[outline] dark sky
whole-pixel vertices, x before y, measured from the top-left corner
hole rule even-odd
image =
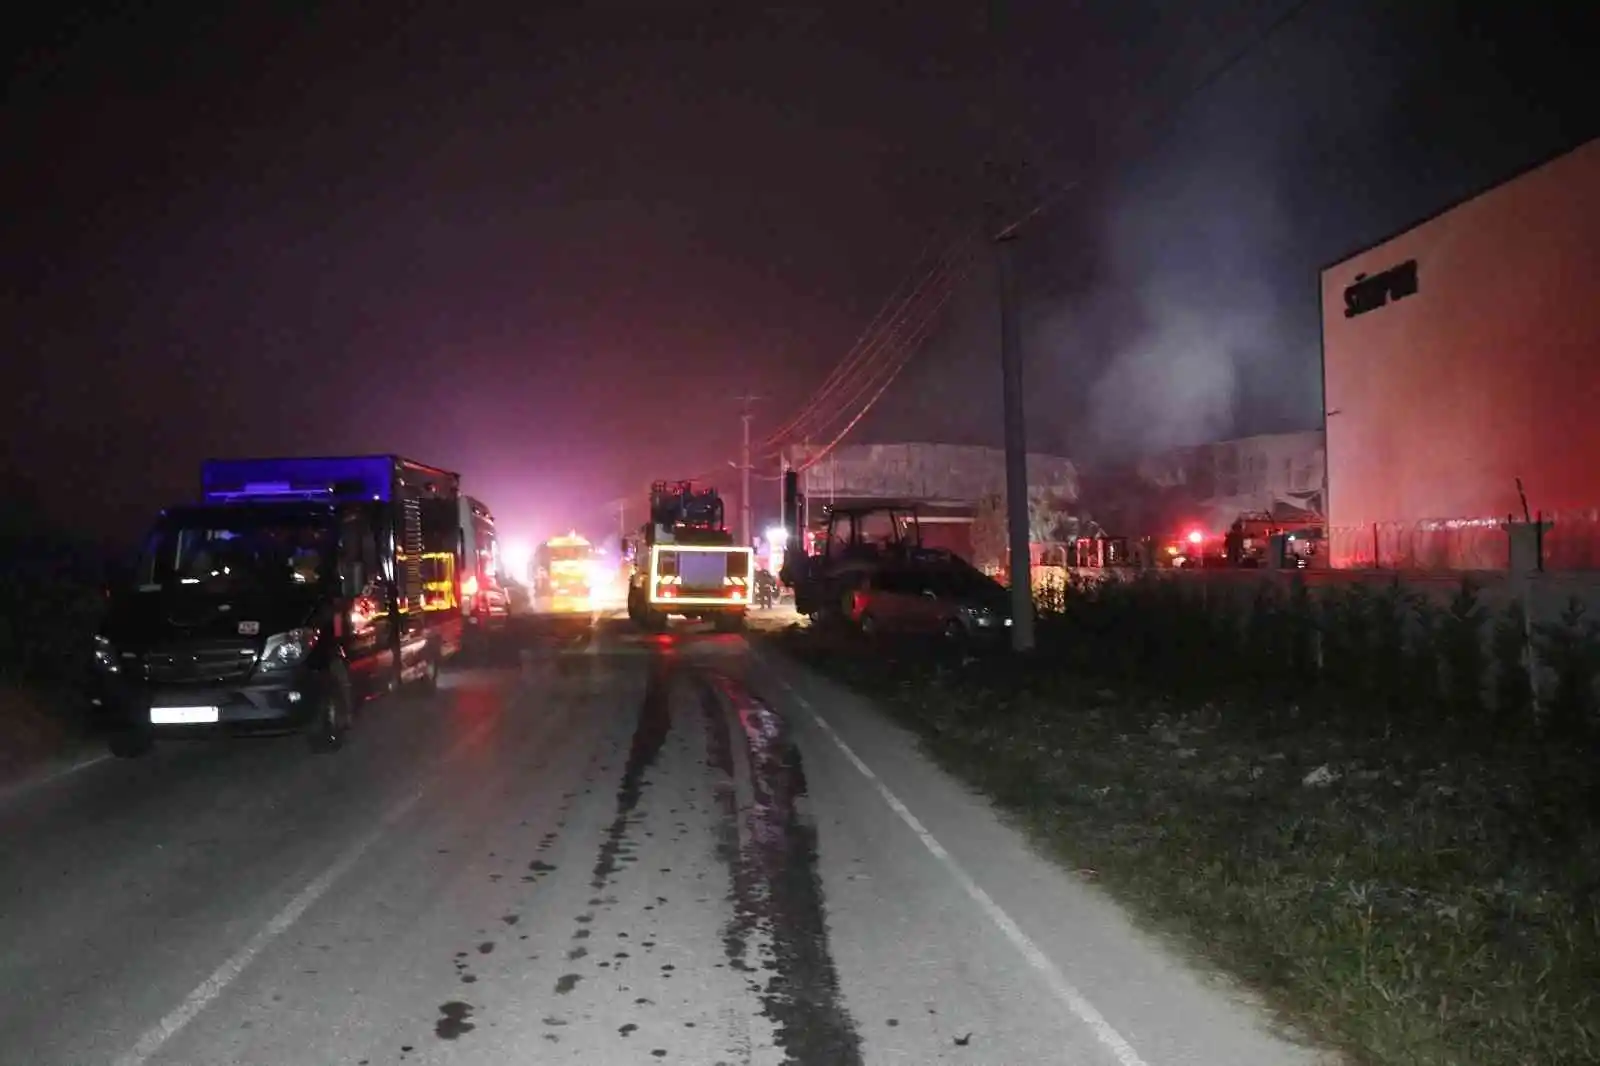
[[[163,503],[191,496],[203,455],[395,451],[459,470],[515,534],[537,534],[574,521],[604,532],[597,508],[653,477],[687,476],[735,456],[740,391],[762,393],[756,432],[798,408],[933,239],[977,218],[998,191],[985,160],[1027,164],[1024,182],[1084,179],[1028,231],[1022,256],[1034,446],[1089,455],[1194,436],[1315,425],[1318,404],[1316,271],[1331,260],[1595,131],[1580,5],[1457,5],[1418,0],[1315,2],[1161,128],[1144,123],[1290,6],[1284,2],[1156,3],[1146,0],[1012,5],[1000,35],[987,34],[984,3],[778,5],[656,2],[628,4],[394,3],[61,7],[8,35],[3,303],[5,471],[28,480],[57,519],[126,536]],[[860,439],[996,440],[999,392],[985,274],[960,289],[935,339],[861,426]]]

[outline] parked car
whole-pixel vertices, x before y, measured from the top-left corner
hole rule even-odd
[[[877,568],[861,571],[849,593],[848,618],[867,634],[933,635],[962,640],[989,638],[1005,632],[1012,623],[1008,590],[998,582],[967,565],[958,563],[929,567],[912,564]]]

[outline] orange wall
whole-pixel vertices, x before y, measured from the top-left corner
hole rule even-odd
[[[1547,512],[1600,507],[1600,139],[1323,272],[1322,289],[1329,525],[1341,526],[1520,513],[1514,478],[1522,477],[1531,508]],[[1351,319],[1345,316],[1345,290],[1359,274],[1374,275],[1415,258],[1418,292]]]

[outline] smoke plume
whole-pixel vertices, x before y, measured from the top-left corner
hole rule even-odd
[[[1308,353],[1287,352],[1281,280],[1275,287],[1272,248],[1280,245],[1287,225],[1271,167],[1261,160],[1220,165],[1215,158],[1193,165],[1170,168],[1145,181],[1130,184],[1107,217],[1103,238],[1111,292],[1099,291],[1082,311],[1093,317],[1114,302],[1126,326],[1107,331],[1105,357],[1089,391],[1088,432],[1091,451],[1144,453],[1231,436],[1273,416],[1273,396],[1252,395],[1248,380],[1274,363]]]

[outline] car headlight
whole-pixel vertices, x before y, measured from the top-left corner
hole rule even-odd
[[[103,672],[115,674],[120,672],[120,667],[114,647],[107,638],[97,635],[94,640],[92,659],[95,668]]]
[[[318,636],[317,629],[301,628],[271,636],[267,639],[260,660],[260,669],[265,670],[282,670],[298,665],[307,657],[316,644]]]

